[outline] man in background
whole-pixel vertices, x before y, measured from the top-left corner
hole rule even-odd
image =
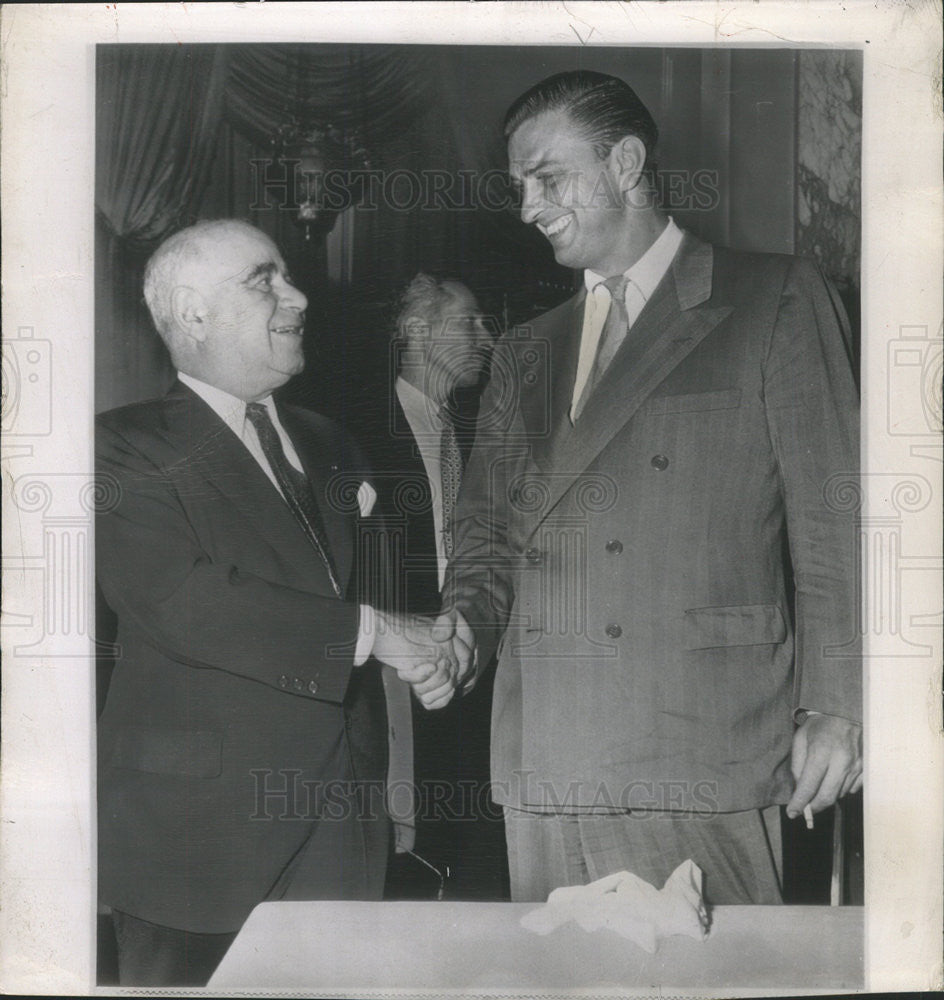
[[[179,376],[165,397],[107,412],[97,422],[99,486],[115,500],[97,518],[98,581],[118,620],[119,655],[98,730],[100,900],[114,911],[121,985],[203,985],[253,907],[264,899],[380,899],[384,883],[390,831],[382,794],[386,762],[386,717],[379,669],[370,656],[394,665],[429,708],[447,703],[457,679],[457,660],[414,627],[374,611],[360,591],[358,545],[376,498],[359,455],[337,425],[314,413],[276,404],[271,394],[301,370],[305,298],[292,284],[279,251],[266,235],[242,221],[200,222],[166,240],[149,260],[144,295]],[[338,476],[363,480],[348,501],[332,492]]]
[[[479,399],[495,338],[472,291],[461,282],[419,273],[406,286],[398,304],[387,391],[378,395],[374,409],[360,416],[360,435],[374,472],[379,501],[394,552],[391,609],[413,615],[436,615],[441,605],[441,589],[453,542],[453,515],[463,473],[473,443]],[[419,857],[447,878],[446,893],[450,898],[496,898],[504,893],[504,850],[500,812],[488,809],[488,719],[491,701],[491,675],[483,670],[482,682],[439,712],[413,715],[414,801],[398,795],[404,814],[396,829],[399,850]],[[388,897],[428,896],[437,883],[421,864],[399,858],[388,877]]]
[[[647,109],[625,82],[603,74],[573,71],[540,82],[511,105],[505,124],[511,175],[521,194],[521,218],[546,236],[559,263],[584,272],[580,294],[532,322],[533,370],[513,386],[493,378],[481,405],[491,413],[509,409],[509,421],[493,430],[480,427],[461,496],[445,604],[461,613],[474,631],[480,665],[499,648],[492,733],[493,793],[504,807],[513,900],[544,899],[552,889],[627,869],[660,887],[679,862],[692,857],[704,873],[710,903],[780,902],[780,804],[792,816],[824,809],[861,784],[861,667],[856,646],[855,523],[837,499],[858,468],[857,403],[845,317],[833,291],[811,263],[784,256],[738,253],[711,246],[680,230],[656,203],[652,160],[658,131]],[[495,347],[502,370],[513,370],[522,345],[516,336]]]

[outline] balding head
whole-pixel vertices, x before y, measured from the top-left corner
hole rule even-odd
[[[290,283],[280,251],[266,234],[241,220],[221,220],[199,223],[172,236],[159,247],[146,266],[143,292],[156,327],[167,346],[177,369],[247,400],[262,398],[302,369],[304,362],[301,345],[306,297]]]
[[[189,286],[192,281],[194,268],[213,257],[215,246],[235,233],[263,234],[248,223],[233,218],[200,222],[178,232],[165,240],[151,256],[145,267],[143,285],[144,297],[157,331],[169,349],[173,360],[177,364],[175,354],[188,346],[180,338],[181,331],[174,319],[172,301],[174,289],[182,285]]]

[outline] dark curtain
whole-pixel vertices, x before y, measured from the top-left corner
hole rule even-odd
[[[216,148],[225,75],[225,50],[216,46],[133,46],[100,46],[97,51],[96,214],[96,407],[99,411],[164,391],[172,373],[168,357],[149,321],[141,293],[143,269],[148,256],[167,235],[197,216]]]
[[[130,247],[151,249],[181,223],[196,214],[215,151],[225,82],[225,47],[215,46],[147,46],[103,46],[98,49],[97,76],[99,111],[96,148],[96,208],[112,232]]]

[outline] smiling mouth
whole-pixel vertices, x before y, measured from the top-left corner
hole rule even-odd
[[[560,217],[546,225],[538,224],[538,227],[546,237],[551,238],[563,232],[572,222],[573,216],[568,214]]]
[[[303,333],[303,325],[288,325],[276,328],[272,328],[271,332],[275,334],[284,335],[296,335],[301,337]]]

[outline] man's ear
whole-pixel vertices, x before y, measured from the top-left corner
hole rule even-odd
[[[207,306],[205,300],[199,291],[189,286],[179,285],[173,289],[170,300],[171,312],[176,326],[194,340],[198,342],[203,342],[207,335]]]
[[[627,193],[637,188],[642,178],[646,160],[646,152],[645,145],[640,138],[633,136],[626,136],[612,148],[610,156],[618,173],[621,191],[625,197]]]
[[[411,315],[404,320],[403,325],[403,329],[409,341],[414,344],[420,342],[430,339],[432,334],[432,326],[429,322],[418,315]]]

